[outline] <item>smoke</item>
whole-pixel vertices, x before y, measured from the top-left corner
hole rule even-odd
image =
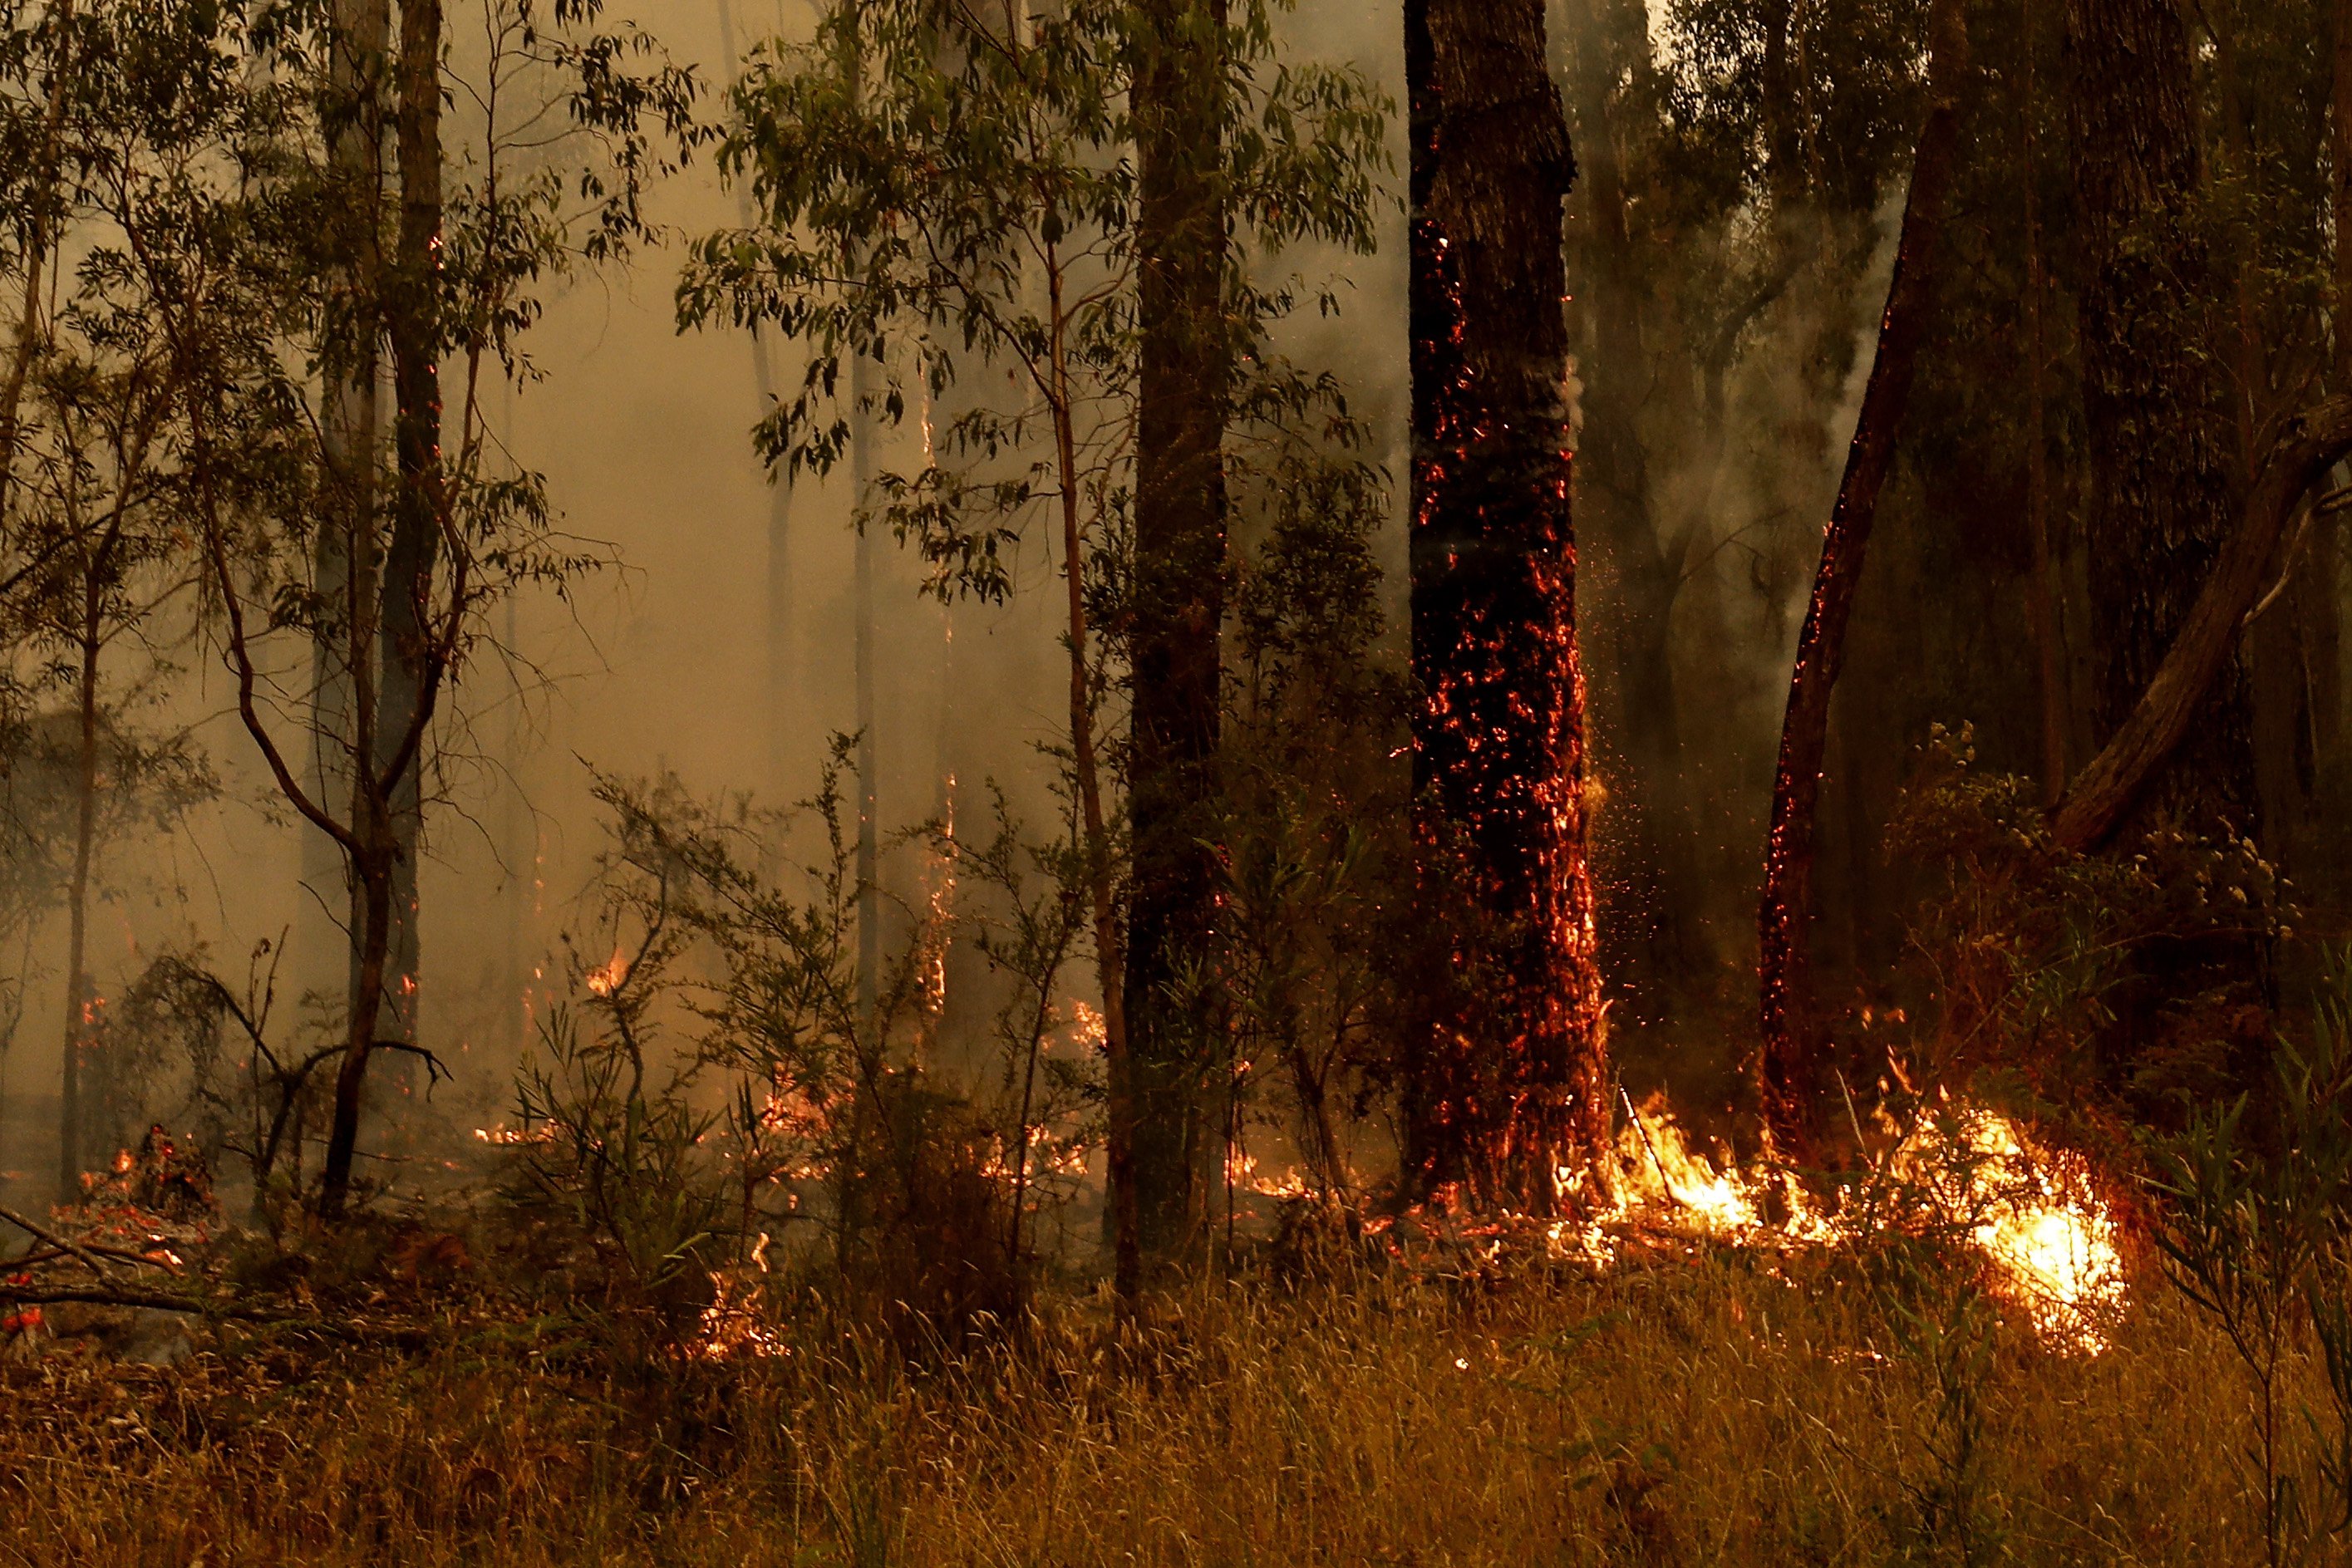
[[[680,336],[671,304],[683,247],[672,242],[558,294],[529,340],[539,377],[519,392],[494,395],[488,428],[518,469],[542,473],[563,529],[608,564],[555,593],[529,593],[496,616],[499,649],[478,651],[446,709],[446,748],[421,870],[423,992],[419,1031],[457,1074],[434,1092],[433,1119],[467,1127],[505,1110],[515,1061],[565,979],[567,932],[585,929],[603,830],[591,769],[628,779],[674,774],[692,795],[788,807],[814,792],[834,737],[856,727],[853,499],[846,474],[797,482],[784,499],[789,612],[771,616],[771,484],[751,440],[763,410],[754,342],[735,329]],[[943,605],[919,595],[919,565],[887,536],[876,541],[877,803],[886,887],[911,906],[927,895],[923,854],[898,836],[943,812],[953,779],[960,819],[984,830],[989,780],[1039,832],[1059,820],[1052,758],[1067,715],[1051,558],[1036,548],[1015,559],[1010,603]],[[163,829],[120,833],[103,847],[94,944],[100,992],[110,998],[159,953],[200,949],[231,983],[277,965],[276,1034],[305,1028],[304,991],[334,998],[342,985],[341,889],[302,885],[302,838],[234,716],[232,686],[214,658],[192,655],[168,702],[221,776],[219,795]],[[1283,351],[1340,373],[1401,484],[1405,453],[1403,216],[1392,207],[1377,258],[1347,258],[1302,247],[1271,264],[1281,276],[1339,283],[1342,316],[1306,309],[1280,334]],[[0,1074],[0,1166],[45,1191],[62,1039],[64,922],[43,915],[19,964],[24,1015]],[[641,22],[677,57],[698,65],[712,114],[732,72],[722,44],[810,37],[814,8],[776,0],[637,0],[609,17]],[[1279,26],[1318,59],[1354,59],[1402,100],[1402,40],[1387,14],[1339,0],[1307,0]],[[654,193],[651,218],[686,238],[740,223],[741,210],[706,155]],[[1401,515],[1381,546],[1402,635],[1404,551]],[[879,467],[918,465],[922,434],[915,422],[889,436]],[[791,389],[803,367],[794,344],[767,344],[772,386]],[[793,849],[816,849],[805,815]]]

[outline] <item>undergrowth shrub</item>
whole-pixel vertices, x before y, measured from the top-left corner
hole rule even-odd
[[[2247,838],[2163,824],[2120,846],[2083,855],[2058,847],[2027,780],[1978,771],[1969,731],[1935,731],[1888,831],[1890,851],[1923,878],[1923,893],[1910,938],[1913,1005],[1928,1022],[1908,1040],[1922,1073],[1952,1082],[1989,1069],[2011,1077],[2035,1098],[2042,1119],[2067,1122],[2072,1140],[2128,1164],[2130,1124],[2179,1126],[2191,1108],[2264,1083],[2274,1019],[2273,952],[2292,936],[2294,912],[2277,873]],[[1865,1084],[1885,1071],[1868,1038],[1845,1042],[1853,1081]]]

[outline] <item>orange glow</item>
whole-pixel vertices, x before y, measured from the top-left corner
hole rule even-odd
[[[1908,1218],[1959,1235],[1982,1258],[1993,1293],[2024,1313],[2046,1343],[2094,1355],[2106,1347],[2105,1326],[2126,1301],[2127,1282],[2116,1218],[2083,1164],[2037,1147],[2013,1121],[1986,1107],[1948,1102],[1906,1132],[1881,1122],[1892,1140],[1874,1166],[1874,1185],[1894,1195],[1897,1223]],[[1675,1237],[1741,1246],[1810,1249],[1852,1245],[1863,1235],[1864,1217],[1818,1201],[1786,1171],[1764,1164],[1743,1169],[1725,1151],[1697,1151],[1664,1105],[1655,1099],[1639,1109],[1627,1103],[1628,1120],[1603,1167],[1592,1176],[1559,1172],[1563,1191],[1580,1193],[1589,1183],[1605,1191],[1584,1221],[1552,1223],[1544,1233],[1552,1253],[1607,1268],[1631,1238]]]
[[[616,946],[613,955],[606,964],[590,970],[585,977],[585,983],[591,993],[599,998],[610,998],[626,982],[630,967],[625,953]]]

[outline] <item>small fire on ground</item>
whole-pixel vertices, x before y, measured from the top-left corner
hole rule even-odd
[[[2037,1146],[2009,1117],[1981,1106],[1947,1101],[1908,1131],[1883,1125],[1889,1140],[1873,1168],[1834,1204],[1818,1199],[1784,1169],[1753,1166],[1696,1150],[1663,1103],[1654,1099],[1629,1114],[1606,1173],[1609,1199],[1590,1220],[1555,1222],[1545,1234],[1553,1252],[1608,1267],[1628,1236],[1664,1234],[1745,1245],[1811,1249],[1852,1244],[1874,1226],[1892,1223],[1947,1235],[1974,1249],[1985,1261],[1993,1291],[2026,1313],[2046,1343],[2095,1354],[2106,1346],[2105,1328],[2125,1303],[2126,1280],[2117,1220],[2082,1162]],[[1563,1170],[1562,1186],[1574,1191],[1584,1178]]]

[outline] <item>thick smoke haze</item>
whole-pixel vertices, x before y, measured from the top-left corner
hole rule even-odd
[[[555,593],[530,591],[496,614],[501,648],[478,653],[445,709],[439,810],[428,811],[422,871],[420,1038],[453,1065],[455,1079],[434,1089],[432,1120],[464,1131],[506,1113],[513,1063],[569,975],[608,956],[590,951],[596,859],[605,841],[594,777],[674,778],[693,797],[789,808],[814,793],[835,738],[855,730],[855,538],[847,465],[823,481],[804,476],[784,495],[784,613],[772,616],[771,523],[777,499],[751,439],[766,384],[788,391],[802,376],[803,350],[730,329],[679,333],[673,296],[686,242],[740,221],[742,209],[706,153],[655,192],[649,214],[669,240],[556,292],[527,344],[538,378],[520,392],[489,392],[488,424],[519,468],[541,473],[562,529],[606,564]],[[993,782],[1034,830],[1056,820],[1048,747],[1066,728],[1066,667],[1058,639],[1058,553],[1024,540],[1009,603],[946,605],[921,594],[919,563],[884,533],[875,538],[877,806],[886,887],[895,898],[919,898],[919,852],[898,836],[952,810],[985,831]],[[91,950],[99,994],[110,998],[160,953],[199,949],[232,986],[278,965],[273,1035],[319,1033],[299,998],[340,994],[346,962],[340,885],[304,884],[304,841],[234,715],[234,684],[212,653],[188,650],[156,720],[189,726],[221,789],[166,831],[120,834],[100,850]],[[1268,275],[1338,283],[1344,315],[1329,320],[1308,308],[1279,333],[1285,352],[1339,372],[1387,451],[1373,453],[1402,486],[1404,344],[1402,205],[1391,200],[1381,255],[1365,260],[1300,249],[1268,261]],[[0,1167],[26,1192],[47,1192],[53,1157],[64,1001],[64,918],[48,910],[7,965],[23,970],[22,1008],[5,1054]],[[816,13],[796,0],[675,0],[613,8],[699,70],[707,117],[719,114],[737,49],[811,37]],[[1291,47],[1305,57],[1357,63],[1401,101],[1402,50],[1387,13],[1338,0],[1310,0],[1283,20]],[[1382,545],[1394,643],[1402,649],[1403,541],[1401,511]],[[877,468],[920,465],[921,421],[912,418],[877,441]],[[804,812],[792,850],[813,855],[822,841]]]

